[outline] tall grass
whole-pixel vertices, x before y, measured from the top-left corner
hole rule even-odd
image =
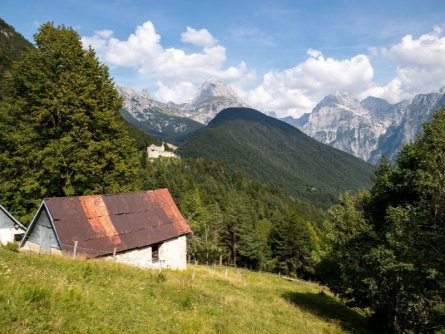
[[[143,270],[98,260],[78,260],[25,253],[16,253],[0,249],[0,328],[2,333],[364,333],[368,332],[364,318],[358,313],[347,308],[331,296],[321,293],[319,285],[302,282],[289,282],[275,275],[230,268],[191,266],[187,271],[164,271],[160,274],[156,271]]]

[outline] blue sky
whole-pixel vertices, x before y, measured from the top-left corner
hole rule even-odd
[[[200,1],[72,0],[46,1],[2,0],[0,16],[30,40],[39,25],[48,21],[74,27],[82,37],[85,45],[90,44],[95,48],[100,59],[109,66],[116,83],[137,89],[148,88],[156,98],[167,101],[183,102],[207,78],[220,79],[233,87],[244,100],[263,111],[275,111],[283,116],[288,114],[296,116],[309,111],[325,95],[339,91],[345,91],[362,98],[372,94],[396,102],[418,93],[434,91],[445,85],[445,0],[394,1],[338,1],[334,0],[290,1],[231,1]]]

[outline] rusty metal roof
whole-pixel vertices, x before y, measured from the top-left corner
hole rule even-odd
[[[118,252],[151,245],[190,233],[191,230],[175,204],[167,188],[157,190],[109,195],[97,195],[70,197],[45,198],[44,203],[52,219],[62,250],[72,252],[74,245],[74,241],[78,241],[77,251],[89,257],[94,257],[112,253],[114,249]]]

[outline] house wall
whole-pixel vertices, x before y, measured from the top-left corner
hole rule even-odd
[[[22,250],[27,251],[32,251],[42,253],[46,253],[53,254],[62,255],[62,251],[58,248],[51,247],[48,249],[41,248],[40,245],[30,241],[27,241],[24,246],[20,248],[21,252]]]
[[[9,242],[14,242],[14,236],[17,234],[24,234],[25,232],[22,228],[16,229],[14,228],[15,223],[4,211],[0,209],[0,243],[2,244],[6,244]]]
[[[186,269],[186,236],[181,236],[181,237],[169,240],[161,244],[159,248],[159,261],[155,262],[152,262],[152,246],[131,250],[117,254],[116,253],[115,262],[124,263],[142,268],[155,269],[159,269],[161,266],[165,269],[177,269],[181,270]],[[114,260],[112,256],[108,256],[107,260]]]
[[[47,213],[45,209],[42,209],[32,230],[28,236],[22,248],[25,250],[29,250],[47,253],[54,253],[58,251],[60,252],[60,248],[58,244],[56,236],[49,218]]]
[[[159,146],[157,146],[154,144],[153,144],[148,147],[147,148],[147,152],[148,158],[152,158],[167,157],[177,158],[179,156],[173,152],[167,151],[166,151],[164,147],[164,143]],[[171,147],[173,146],[168,144],[166,145],[169,145]]]

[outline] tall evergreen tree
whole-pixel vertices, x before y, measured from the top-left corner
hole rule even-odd
[[[34,37],[36,47],[26,51],[22,59],[14,64],[5,79],[5,94],[2,99],[0,109],[0,202],[25,221],[29,219],[42,197],[125,191],[135,188],[138,162],[135,149],[118,111],[122,103],[105,66],[100,64],[92,49],[84,50],[79,36],[73,29],[62,26],[55,27],[51,22],[41,26]]]

